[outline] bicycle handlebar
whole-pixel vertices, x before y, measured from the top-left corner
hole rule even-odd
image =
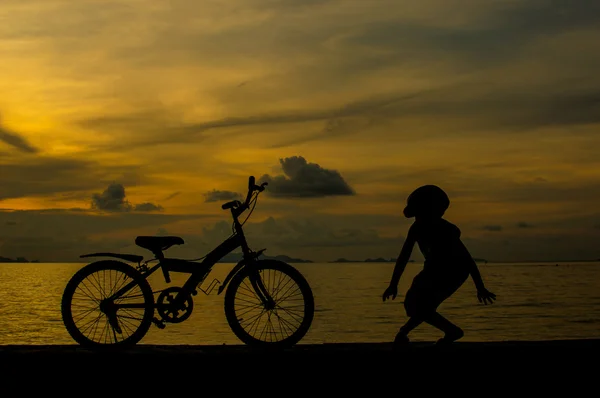
[[[236,200],[228,202],[222,205],[222,209],[224,210],[233,208],[237,214],[234,215],[237,216],[249,207],[249,203],[251,199],[253,192],[256,191],[262,192],[268,184],[267,182],[262,183],[260,186],[255,184],[255,177],[250,175],[248,183],[248,193],[244,202],[244,203],[239,202],[241,201]]]

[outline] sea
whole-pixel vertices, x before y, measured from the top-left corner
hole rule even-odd
[[[498,296],[492,305],[484,305],[478,302],[473,282],[470,278],[456,293],[440,306],[438,311],[466,331],[463,341],[528,341],[600,338],[600,262],[563,262],[557,263],[480,263],[479,267],[487,288]],[[383,302],[382,295],[390,280],[394,263],[292,263],[306,277],[313,291],[316,311],[311,328],[299,344],[391,342],[400,327],[407,319],[403,306],[404,295],[414,277],[422,268],[422,263],[408,263],[399,285],[399,295],[395,300]],[[68,281],[85,263],[0,263],[0,345],[35,345],[76,344],[65,330],[60,311],[61,296]],[[139,344],[179,345],[231,345],[242,344],[230,329],[224,314],[224,294],[218,295],[215,289],[206,294],[201,291],[195,296],[193,313],[186,321],[159,329],[153,326]],[[434,341],[441,337],[441,332],[426,324],[422,324],[410,334],[411,341]],[[154,290],[182,285],[188,274],[174,274],[171,283],[167,285],[159,271],[148,278]],[[201,287],[206,291],[213,279],[222,281],[234,264],[221,263],[215,265]]]

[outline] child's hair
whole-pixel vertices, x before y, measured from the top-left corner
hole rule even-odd
[[[411,193],[407,199],[407,204],[403,212],[406,218],[411,218],[420,215],[438,217],[442,217],[450,204],[448,196],[440,187],[433,185],[425,185],[418,188]]]

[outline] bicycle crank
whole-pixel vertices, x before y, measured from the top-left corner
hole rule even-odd
[[[152,320],[152,321],[156,327],[157,326],[160,329],[164,329],[166,326],[164,322],[164,321],[157,319],[159,318],[154,317]]]

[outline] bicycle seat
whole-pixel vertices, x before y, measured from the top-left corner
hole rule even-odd
[[[135,244],[138,246],[154,252],[166,250],[168,248],[173,245],[179,245],[184,243],[184,241],[181,237],[173,236],[138,236],[135,241]]]

